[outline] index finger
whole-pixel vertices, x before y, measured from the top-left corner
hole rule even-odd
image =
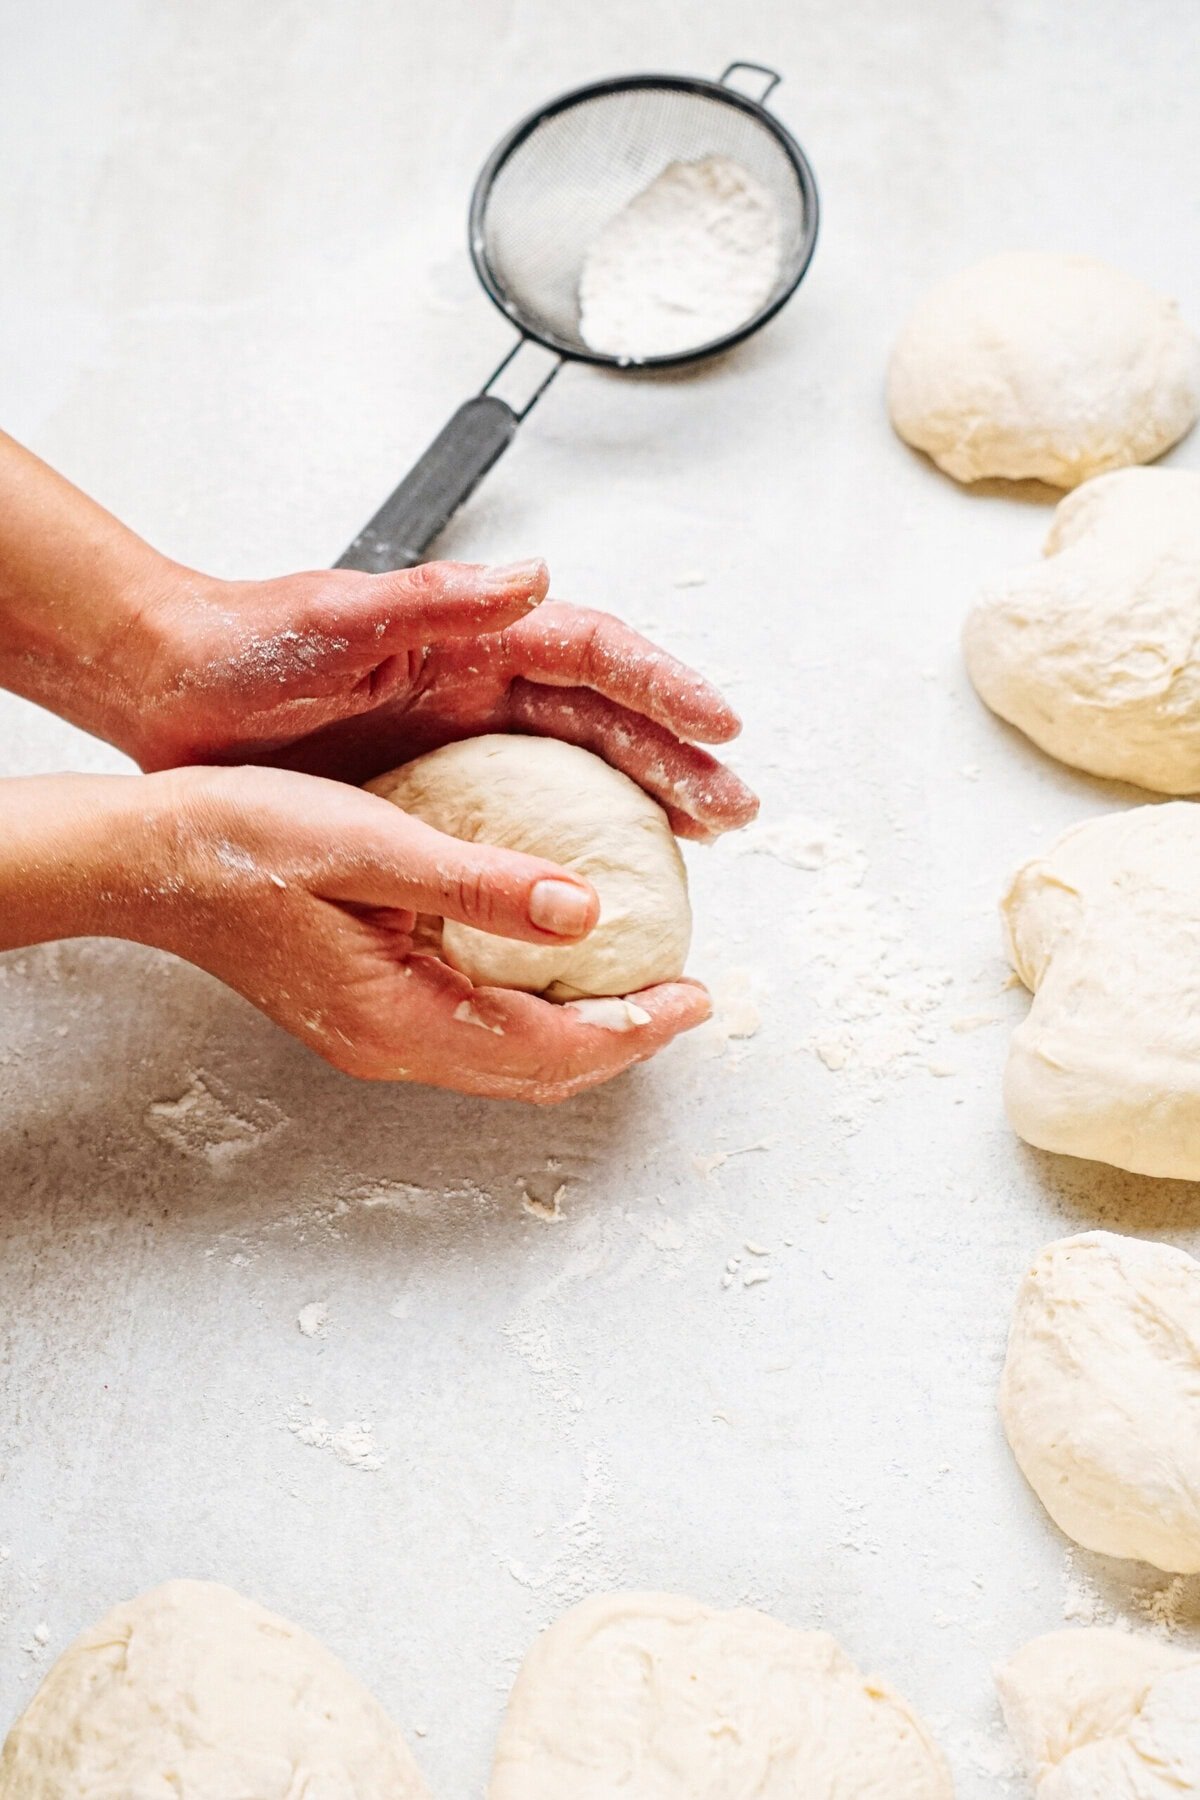
[[[738,735],[742,726],[738,715],[712,683],[611,614],[549,600],[508,629],[504,639],[516,675],[552,686],[585,686],[657,722],[684,739],[706,743],[726,743]]]

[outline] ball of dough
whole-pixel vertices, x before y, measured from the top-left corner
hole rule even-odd
[[[1025,1277],[1015,1309],[1000,1393],[1000,1410],[1009,1443],[1025,1477],[1060,1529],[1088,1550],[1149,1563],[1173,1574],[1200,1572],[1200,1262],[1168,1245],[1096,1231],[1051,1244],[1041,1252]]]
[[[6,1800],[218,1800],[250,1795],[256,1800],[326,1800],[426,1800],[427,1792],[398,1730],[367,1690],[318,1641],[220,1584],[175,1580],[116,1608],[72,1643],[51,1669],[0,1752],[0,1792]]]
[[[1179,317],[1175,306],[1129,275],[1085,256],[1017,252],[991,256],[940,282],[921,299],[897,338],[886,387],[892,422],[900,435],[963,483],[987,477],[1034,478],[1067,489],[1098,473],[1154,459],[1186,433],[1200,414],[1200,341]]]
[[[596,889],[601,907],[599,923],[585,939],[566,945],[538,945],[500,937],[451,920],[444,924],[441,955],[476,985],[520,989],[555,999],[623,995],[681,976],[690,942],[691,919],[683,861],[663,809],[630,779],[591,753],[552,738],[496,735],[473,738],[446,746],[368,784],[373,791],[449,835],[545,857],[583,876]]]
[[[657,1593],[598,1594],[569,1611],[538,1639],[518,1674],[499,1737],[488,1800],[610,1800],[618,1793],[644,1800],[727,1800],[734,1795],[794,1796],[801,1800],[952,1800],[952,1783],[939,1751],[909,1707],[882,1683],[862,1676],[829,1635],[793,1631],[768,1616],[746,1609],[720,1613],[681,1596]]]
[[[1141,1174],[1200,1180],[1200,806],[1176,801],[1096,818],[1068,830],[1045,856],[1029,862],[1017,873],[1002,904],[1012,966],[1035,995],[1028,1017],[1013,1033],[1004,1077],[1008,1118],[1022,1138],[1040,1148],[1104,1162]]]
[[[996,1683],[1009,1731],[1034,1781],[1037,1800],[1181,1800],[1181,1796],[1200,1793],[1200,1656],[1148,1637],[1105,1628],[1058,1631],[1030,1642],[996,1673]]]
[[[963,638],[968,671],[983,701],[1050,754],[1089,773],[1176,795],[1200,793],[1200,474],[1166,469],[1128,469],[1090,481],[1059,503],[1041,562],[988,587],[968,617]]]

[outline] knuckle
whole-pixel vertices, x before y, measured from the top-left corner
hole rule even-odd
[[[419,603],[438,597],[444,585],[444,564],[431,562],[416,565],[405,572],[402,591],[406,597]]]
[[[449,885],[447,897],[464,919],[485,929],[495,922],[500,912],[499,898],[491,871],[478,867],[465,867],[454,872]]]

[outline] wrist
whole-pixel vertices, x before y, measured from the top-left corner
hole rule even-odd
[[[175,594],[191,575],[131,535],[117,547],[110,546],[85,572],[74,572],[71,583],[31,592],[0,570],[0,684],[130,753],[159,661],[167,654],[174,629]]]
[[[153,911],[165,895],[161,876],[167,865],[162,853],[172,806],[171,778],[67,775],[7,779],[0,786],[0,949],[10,949],[57,939],[82,936],[112,936],[155,942]]]

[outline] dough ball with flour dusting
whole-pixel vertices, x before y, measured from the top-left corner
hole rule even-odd
[[[64,1651],[11,1731],[0,1754],[0,1795],[9,1800],[209,1800],[253,1795],[255,1800],[426,1800],[427,1791],[399,1731],[368,1691],[322,1645],[295,1626],[216,1583],[175,1580],[115,1608]]]
[[[963,483],[987,477],[1033,478],[1068,489],[1099,473],[1154,459],[1185,434],[1200,415],[1200,341],[1180,318],[1174,304],[1120,270],[1084,256],[1017,251],[991,256],[938,283],[919,301],[895,344],[888,376],[888,406],[897,432]]]
[[[780,265],[782,233],[778,206],[769,191],[738,162],[712,155],[696,162],[671,162],[654,181],[609,220],[590,247],[582,268],[579,293],[581,337],[594,350],[635,359],[689,352],[721,338],[747,322],[771,296]]]
[[[1200,805],[1176,801],[1094,818],[1068,830],[1049,851],[1018,870],[1002,906],[1012,966],[1035,997],[1028,1016],[1012,1035],[1005,1075],[1005,1098],[1010,1121],[1023,1139],[1042,1149],[1105,1162],[1137,1173],[1200,1180]]]
[[[501,937],[449,920],[442,927],[441,954],[476,985],[526,990],[556,1000],[623,995],[681,976],[689,947],[691,920],[684,863],[663,809],[633,781],[593,754],[556,739],[492,734],[448,745],[368,784],[371,790],[451,836],[549,858],[583,876],[596,889],[601,905],[600,921],[585,939],[564,945],[538,945]]]
[[[984,701],[1051,755],[1090,773],[1171,794],[1200,793],[1200,474],[1183,470],[1127,469],[1091,480],[1059,503],[1040,562],[987,587],[966,621],[964,648],[970,677]]]
[[[1147,1636],[1106,1629],[1072,1629],[1049,1634],[1026,1644],[995,1676],[1008,1728],[1033,1780],[1037,1800],[1177,1800],[1200,1793],[1200,1655]]]
[[[1088,1550],[1143,1561],[1175,1574],[1200,1572],[1200,1262],[1168,1245],[1095,1231],[1051,1244],[1040,1253],[1025,1277],[1015,1309],[1000,1393],[1000,1410],[1008,1439],[1022,1472],[1060,1529]]]
[[[907,1704],[881,1682],[863,1677],[829,1635],[794,1631],[762,1613],[742,1609],[722,1613],[680,1596],[656,1593],[614,1593],[595,1596],[572,1609],[540,1636],[518,1673],[498,1741],[488,1800],[609,1800],[622,1793],[644,1800],[729,1800],[733,1795],[812,1800],[952,1800],[952,1783],[938,1749]]]

